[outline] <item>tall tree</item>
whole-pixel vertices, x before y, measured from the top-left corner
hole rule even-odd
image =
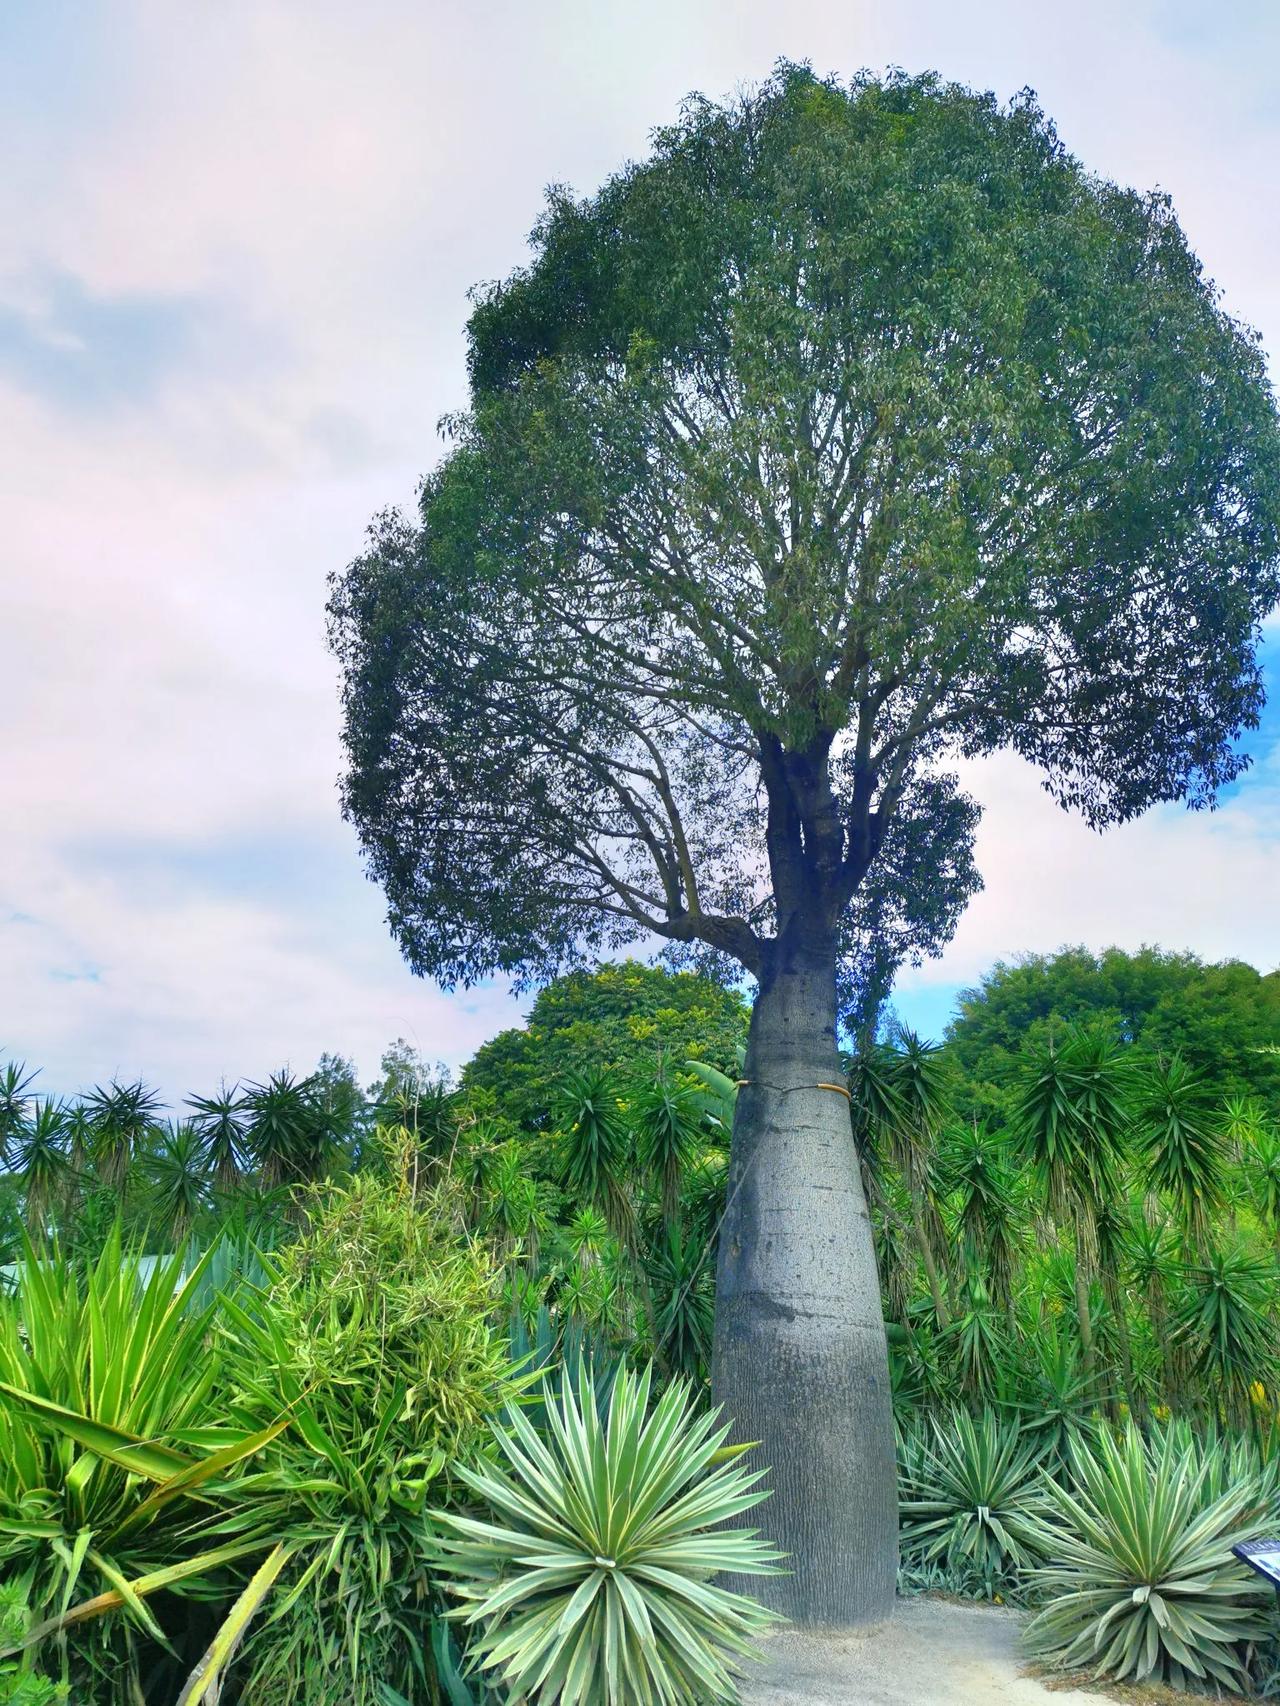
[[[1172,798],[1203,806],[1245,763],[1237,738],[1263,701],[1255,655],[1258,622],[1277,596],[1280,442],[1261,349],[1221,308],[1163,197],[1120,190],[1081,169],[1029,95],[1008,104],[926,77],[834,83],[785,65],[761,88],[722,105],[695,98],[651,150],[586,201],[552,193],[527,267],[481,295],[470,322],[471,409],[446,423],[453,449],[424,484],[417,521],[387,513],[331,592],[331,639],[344,671],[345,801],[411,967],[452,984],[501,971],[530,984],[633,940],[739,963],[757,982],[719,1254],[713,1392],[772,1469],[771,1529],[793,1565],[763,1591],[798,1619],[858,1623],[886,1615],[893,1599],[896,1517],[887,1360],[871,1234],[852,1146],[836,1040],[838,974],[878,925],[927,950],[945,940],[974,882],[969,846],[976,812],[947,767],[951,758],[1010,748],[1042,768],[1050,793],[1100,827]]]

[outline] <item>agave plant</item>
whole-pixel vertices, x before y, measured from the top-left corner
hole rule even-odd
[[[1230,1552],[1264,1512],[1265,1502],[1256,1479],[1246,1475],[1229,1486],[1212,1457],[1218,1446],[1199,1449],[1170,1432],[1148,1445],[1132,1425],[1120,1439],[1103,1430],[1092,1449],[1073,1448],[1071,1485],[1049,1487],[1054,1512],[1043,1533],[1047,1561],[1033,1572],[1033,1582],[1047,1601],[1023,1632],[1028,1652],[1060,1669],[1090,1669],[1096,1678],[1161,1680],[1179,1688],[1211,1684],[1237,1690],[1246,1686],[1248,1647],[1266,1639],[1272,1626],[1271,1594]]]
[[[1040,1560],[1044,1539],[1041,1521],[1047,1508],[1040,1446],[1024,1436],[1016,1423],[1005,1421],[988,1408],[976,1420],[968,1411],[956,1409],[944,1423],[933,1419],[928,1432],[906,1432],[900,1442],[900,1541],[904,1562],[910,1567],[944,1566],[952,1587],[986,1596],[1008,1595],[1017,1578]]]
[[[504,1464],[458,1471],[473,1495],[493,1512],[492,1519],[439,1511],[441,1564],[462,1604],[453,1614],[470,1630],[469,1651],[481,1670],[499,1674],[510,1698],[563,1706],[705,1706],[737,1699],[736,1678],[753,1637],[771,1625],[774,1614],[712,1580],[720,1573],[775,1574],[779,1557],[751,1528],[719,1526],[763,1501],[760,1472],[748,1474],[735,1460],[743,1448],[724,1448],[727,1431],[715,1412],[696,1414],[688,1387],[673,1382],[649,1412],[651,1370],[636,1377],[623,1368],[613,1386],[607,1416],[602,1422],[586,1377],[548,1404],[548,1437],[544,1440],[517,1407],[507,1410],[507,1427],[494,1429]]]
[[[0,1571],[23,1579],[35,1625],[23,1640],[74,1684],[73,1697],[114,1706],[143,1698],[144,1685],[171,1693],[182,1673],[164,1669],[176,1646],[190,1664],[217,1623],[202,1607],[227,1589],[229,1567],[272,1551],[272,1537],[229,1495],[229,1474],[288,1424],[277,1417],[260,1431],[211,1422],[212,1396],[222,1363],[208,1340],[213,1308],[195,1302],[211,1253],[188,1275],[178,1257],[149,1266],[137,1252],[122,1247],[117,1229],[90,1268],[27,1244],[16,1294],[0,1298]]]

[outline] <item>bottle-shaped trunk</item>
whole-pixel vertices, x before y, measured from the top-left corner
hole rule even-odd
[[[737,1584],[800,1623],[867,1627],[890,1616],[896,1583],[897,1523],[894,1440],[885,1333],[871,1226],[861,1183],[837,1048],[834,946],[778,952],[761,981],[736,1110],[726,1210],[720,1237],[712,1393],[734,1425],[734,1438],[760,1441],[756,1457],[769,1468],[773,1497],[752,1517],[788,1557],[789,1575]]]

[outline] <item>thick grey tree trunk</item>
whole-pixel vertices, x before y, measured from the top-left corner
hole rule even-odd
[[[885,1333],[872,1235],[844,1096],[819,1084],[843,1084],[835,1034],[836,1006],[834,956],[820,950],[779,954],[763,977],[753,1016],[734,1126],[726,1214],[721,1228],[713,1364],[713,1397],[734,1423],[734,1438],[761,1442],[751,1459],[769,1467],[773,1496],[747,1518],[788,1554],[791,1575],[733,1583],[800,1623],[867,1627],[891,1615],[897,1565],[897,1510],[893,1429]]]

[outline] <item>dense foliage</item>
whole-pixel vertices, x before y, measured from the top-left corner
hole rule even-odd
[[[527,1135],[548,1128],[557,1085],[566,1073],[604,1067],[625,1083],[651,1076],[660,1058],[680,1068],[691,1058],[729,1072],[735,1068],[737,1050],[745,1043],[749,1006],[742,991],[690,973],[675,974],[632,960],[560,977],[540,990],[523,1027],[503,1031],[482,1046],[461,1073],[462,1089],[490,1092],[494,1109]]]
[[[198,1099],[177,1129],[145,1084],[104,1090],[76,1105],[50,1103],[25,1067],[1,1071],[22,1292],[0,1306],[0,1546],[18,1596],[8,1621],[50,1630],[87,1598],[99,1612],[17,1655],[24,1689],[68,1682],[75,1697],[112,1706],[116,1676],[162,1706],[199,1664],[253,1701],[411,1702],[487,1697],[467,1662],[514,1647],[471,1559],[474,1627],[451,1623],[437,1512],[455,1513],[482,1551],[514,1449],[551,1451],[608,1412],[618,1366],[652,1363],[680,1439],[712,1439],[697,1415],[710,1359],[714,1265],[744,1008],[737,993],[694,975],[624,964],[548,986],[529,1017],[451,1084],[400,1043],[367,1093],[339,1063]],[[1222,1552],[1231,1523],[1279,1521],[1280,1137],[1271,1100],[1233,1088],[1243,1054],[1210,1041],[1197,1054],[1204,1074],[1154,1040],[1186,988],[1251,990],[1264,1048],[1267,979],[1173,955],[1073,952],[996,971],[938,1048],[896,1028],[847,1058],[852,1129],[874,1211],[899,1424],[902,1584],[1032,1604],[1035,1651],[1050,1662],[1173,1679],[1261,1677],[1270,1659],[1258,1596]],[[165,1246],[191,1234],[206,1255],[143,1266],[119,1234],[119,1214]],[[487,1465],[489,1421],[521,1386],[521,1367],[551,1374],[501,1432],[507,1470]],[[644,1406],[626,1384],[617,1414],[637,1438]],[[1142,1552],[1118,1524],[1143,1511]],[[574,1653],[593,1651],[595,1624],[580,1624]],[[1171,1560],[1218,1560],[1171,1577]]]
[[[1100,1027],[1151,1056],[1178,1052],[1217,1096],[1255,1096],[1280,1114],[1280,970],[1264,975],[1239,960],[1208,965],[1193,954],[1146,948],[1131,954],[1114,947],[1099,954],[1077,947],[996,964],[977,986],[960,993],[957,1013],[947,1030],[947,1054],[955,1064],[965,1111],[983,1113],[998,1123],[1007,1122],[1011,1085],[1026,1047],[1079,1023]]]

